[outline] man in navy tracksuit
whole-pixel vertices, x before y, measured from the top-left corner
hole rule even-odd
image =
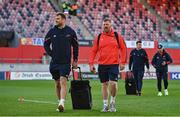
[[[141,44],[142,42],[141,41],[137,41],[136,44],[136,48],[131,51],[130,56],[129,65],[129,69],[131,72],[131,68],[136,82],[137,94],[139,96],[141,96],[141,91],[143,83],[142,81],[143,79],[145,69],[144,71],[144,68],[145,64],[147,68],[148,73],[149,71],[149,67],[148,56],[145,50],[143,49],[142,48],[142,44]]]
[[[74,30],[65,24],[66,22],[66,16],[62,13],[57,13],[56,16],[56,25],[51,29],[50,29],[45,38],[44,45],[45,50],[49,56],[50,55],[52,58],[52,59],[50,63],[50,73],[51,73],[54,80],[55,80],[56,86],[56,93],[59,101],[58,108],[57,110],[61,112],[65,111],[64,110],[64,105],[65,99],[67,92],[67,79],[71,70],[71,47],[73,47],[73,64],[72,64],[74,68],[77,68],[78,54],[78,42],[76,34]]]
[[[158,92],[158,96],[162,96],[161,89],[162,89],[161,85],[162,77],[164,81],[164,90],[165,88],[164,93],[166,97],[168,94],[168,89],[167,91],[168,85],[168,73],[167,75],[168,69],[168,64],[172,63],[172,59],[168,53],[164,50],[162,45],[158,45],[158,52],[153,56],[152,63],[153,66],[156,70],[157,82]]]

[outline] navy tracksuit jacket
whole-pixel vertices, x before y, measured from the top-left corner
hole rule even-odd
[[[129,66],[129,70],[132,70],[134,75],[134,77],[136,81],[136,87],[138,92],[140,93],[141,91],[143,82],[142,81],[144,74],[144,66],[147,65],[145,66],[149,69],[148,55],[147,54],[145,50],[143,49],[138,49],[140,50],[134,49],[133,49],[130,54]]]
[[[152,60],[152,64],[156,70],[156,72],[162,71],[167,72],[168,70],[168,64],[172,63],[172,59],[168,53],[164,50],[162,54],[161,54],[158,52],[154,55]],[[166,65],[164,66],[161,64],[164,62],[166,62]]]
[[[78,60],[78,46],[79,48],[77,37],[75,31],[73,29],[66,25],[65,27],[61,29],[56,26],[55,26],[51,29],[49,31],[45,37],[44,46],[46,53],[52,57],[52,61],[51,62],[55,64],[71,64],[71,47],[73,47],[73,60],[76,61]],[[49,46],[52,45],[52,48]]]

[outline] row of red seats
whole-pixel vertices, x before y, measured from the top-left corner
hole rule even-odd
[[[154,16],[137,0],[132,0],[132,2],[129,1],[131,0],[99,0],[96,2],[92,0],[88,0],[82,1],[83,0],[78,0],[78,1],[81,5],[83,7],[82,11],[83,11],[81,15],[79,15],[79,18],[83,24],[87,27],[92,34],[97,35],[101,30],[102,24],[102,20],[106,17],[110,17],[114,22],[115,27],[114,28],[123,35],[126,40],[142,39],[143,40],[152,40],[156,39],[163,40],[167,40],[165,36],[161,33],[160,28],[158,21],[155,16]]]
[[[180,15],[179,8],[179,4],[178,0],[158,0],[156,1],[152,0],[148,0],[149,5],[155,10],[157,11],[157,12],[165,21],[173,26],[180,26]]]
[[[25,0],[21,1],[17,0],[2,0],[2,3],[0,3],[0,26],[1,30],[15,30],[21,38],[22,37],[44,37],[47,32],[54,24],[54,19],[56,12],[51,5],[48,0]],[[78,31],[77,35],[79,39],[82,39],[83,37],[80,30],[76,25],[71,23],[72,27],[76,30]]]

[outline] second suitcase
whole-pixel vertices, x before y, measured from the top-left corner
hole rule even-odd
[[[73,80],[71,82],[71,88],[70,88],[72,103],[73,109],[91,109],[92,107],[92,100],[91,89],[89,80],[82,80],[81,71],[80,67],[78,67],[79,71],[79,74],[80,80],[74,80],[74,72],[72,69],[73,73]]]
[[[133,76],[133,73],[129,71],[127,72],[126,73],[125,84],[126,94],[129,95],[136,95],[136,84],[135,80]]]

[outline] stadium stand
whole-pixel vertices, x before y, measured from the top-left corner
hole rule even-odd
[[[176,26],[180,26],[180,16],[179,18],[180,14],[179,10],[178,6],[179,8],[178,4],[179,6],[178,0],[160,0],[156,1],[152,0],[148,0],[148,2],[154,10],[156,10],[159,15],[168,23],[169,23],[173,26],[178,27]]]
[[[148,10],[140,0],[76,0],[78,5],[80,6],[80,11],[77,16],[68,15],[67,19],[67,23],[76,30],[78,39],[84,41],[85,38],[93,40],[93,38],[86,38],[88,37],[84,32],[84,30],[80,27],[85,27],[88,33],[94,36],[100,33],[102,29],[101,25],[104,18],[109,17],[114,21],[114,26],[115,30],[122,34],[125,40],[133,40],[152,41],[156,40],[156,42],[168,41],[168,37],[161,30],[161,26],[159,22],[157,17]],[[44,37],[47,32],[54,24],[54,17],[56,13],[54,6],[53,0],[4,0],[0,0],[0,29],[2,30],[9,31],[13,30],[18,33],[19,37],[32,38],[38,38]],[[41,59],[44,53],[44,50],[42,46],[24,45],[20,45],[16,48],[0,48],[0,54],[1,52],[0,61],[2,63],[42,63]],[[148,0],[147,3],[156,10],[164,20],[169,22],[173,27],[175,26],[179,27],[179,16],[179,12],[177,8],[178,3],[174,2],[177,0],[172,0],[172,2],[165,3],[161,4],[161,0],[155,2],[154,0]],[[86,47],[80,46],[80,62],[84,63],[88,62],[89,53],[91,46]],[[179,57],[174,51],[170,49],[171,52],[176,62],[177,60],[179,65]],[[150,56],[157,50],[155,49],[147,51]],[[79,25],[74,19],[78,20]],[[62,5],[56,4],[60,6]]]
[[[137,0],[100,0],[96,1],[92,0],[78,0],[82,7],[81,11],[82,11],[80,16],[79,14],[79,18],[82,22],[88,28],[90,32],[95,34],[97,35],[101,30],[101,26],[102,20],[106,17],[111,17],[114,22],[114,28],[117,30],[124,36],[125,40],[138,40],[136,39],[145,40],[152,40],[157,39],[160,41],[167,41],[167,39],[165,35],[160,31],[160,26],[156,17],[152,14]]]
[[[101,32],[101,26],[102,20],[106,17],[110,17],[114,22],[114,28],[124,36],[125,40],[153,40],[157,39],[160,41],[167,41],[166,35],[162,33],[160,29],[160,25],[156,17],[152,14],[137,0],[96,0],[98,1],[90,0],[76,0],[80,7],[81,11],[78,16],[78,17],[88,30],[94,36]],[[0,4],[0,26],[1,30],[14,30],[18,33],[20,37],[44,37],[47,31],[52,27],[54,23],[53,16],[55,16],[55,9],[52,4],[50,0],[26,0],[22,1],[14,0],[3,0]],[[148,3],[153,9],[157,11],[160,16],[166,21],[171,24],[171,26],[176,26],[179,30],[180,26],[180,21],[178,9],[178,4],[176,0],[169,1],[163,0],[156,1],[152,0],[147,0]],[[68,16],[68,24],[76,30],[77,35],[80,40],[85,38],[81,30],[77,24],[71,20],[73,16]],[[170,28],[166,30],[171,30],[171,27]]]
[[[51,3],[50,0],[25,0],[21,1],[17,0],[2,0],[2,2],[0,4],[0,29],[3,30],[15,30],[21,38],[22,37],[32,37],[30,38],[37,37],[44,37],[48,30],[53,26],[54,22],[54,17],[56,13],[54,8]],[[72,27],[76,29],[78,38],[82,39],[83,37],[82,38],[81,30],[73,22],[69,22],[69,23]],[[72,16],[69,16],[68,19],[71,19]]]
[[[19,0],[4,0],[2,3],[1,8],[2,6],[1,18],[1,22],[3,22],[1,25],[1,29],[4,30],[16,30],[20,37],[44,37],[44,34],[49,30],[47,29],[51,28],[54,21],[52,16],[55,14],[54,10],[46,0],[42,0],[42,2],[35,1],[31,0],[17,1]]]
[[[176,41],[180,39],[180,19],[179,15],[180,17],[179,6],[179,1],[175,0],[159,0],[157,1],[149,0],[147,1],[148,3],[151,7],[160,17],[167,26],[168,27],[164,27],[165,31],[166,29],[167,34],[172,40]]]

